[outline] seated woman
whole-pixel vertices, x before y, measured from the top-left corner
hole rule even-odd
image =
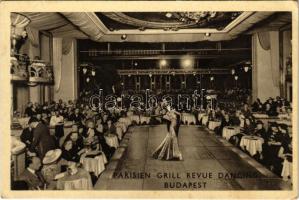
[[[116,136],[117,138],[116,128],[114,124],[112,124],[112,120],[113,119],[109,118],[107,119],[107,123],[104,128],[104,132],[105,136],[110,136],[108,137]]]
[[[48,151],[43,159],[42,164],[43,162],[43,166],[41,171],[46,181],[46,182],[50,183],[50,182],[54,181],[56,175],[60,173],[61,173],[63,165],[66,165],[66,163],[61,157],[62,152],[61,149],[54,149],[56,150],[52,150]]]
[[[104,134],[104,128],[103,121],[100,115],[97,119],[96,124],[96,129],[100,134]]]
[[[221,124],[220,126],[215,128],[215,131],[217,135],[222,135],[223,128],[226,126],[231,126],[232,124],[228,114],[226,113],[225,112],[223,119],[221,120]]]
[[[88,151],[93,150],[91,151],[97,153],[95,152],[103,151],[108,160],[113,154],[115,150],[115,148],[112,148],[108,146],[104,137],[105,136],[101,134],[95,129],[94,122],[91,120],[87,120],[86,127],[83,128],[83,132],[82,134],[85,145],[86,143],[87,149]]]
[[[78,163],[80,160],[80,158],[75,149],[73,149],[73,143],[71,139],[68,139],[67,141],[66,139],[62,147],[62,153],[61,157],[65,160],[68,161],[72,161]]]
[[[80,155],[80,151],[84,148],[83,139],[81,135],[76,131],[72,131],[66,138],[65,141],[69,140],[72,141],[72,151],[75,153]]]

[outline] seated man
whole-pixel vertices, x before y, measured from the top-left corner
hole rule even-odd
[[[26,165],[27,167],[24,171],[20,176],[20,180],[24,180],[27,183],[29,190],[40,190],[45,189],[47,184],[43,176],[40,172],[39,170],[41,167],[41,159],[35,156],[27,159]]]

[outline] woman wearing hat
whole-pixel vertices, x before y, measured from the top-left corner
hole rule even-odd
[[[56,149],[48,151],[42,161],[43,165],[43,166],[41,171],[46,181],[49,182],[53,181],[56,175],[60,173],[61,173],[61,169],[62,165],[67,164],[62,160],[60,158],[62,153],[61,149]]]

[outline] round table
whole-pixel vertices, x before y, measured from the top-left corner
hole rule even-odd
[[[213,130],[217,127],[221,125],[221,121],[217,121],[211,120],[210,122],[209,120],[208,128],[211,130]]]
[[[195,124],[196,124],[196,119],[194,115],[189,113],[182,113],[182,117],[181,121],[184,123],[187,123],[188,125],[192,123]]]
[[[80,159],[80,163],[82,163],[84,169],[89,172],[95,172],[93,173],[97,176],[101,174],[105,169],[105,164],[107,163],[107,159],[103,151],[101,155],[98,155],[93,158],[87,157],[86,156],[88,155],[84,154],[82,155]]]
[[[133,121],[135,121],[138,125],[140,122],[140,117],[137,115],[132,115],[130,116],[129,116],[132,122]]]
[[[199,122],[203,117],[203,116],[207,115],[204,113],[198,113],[198,117],[197,118]]]
[[[123,117],[119,119],[118,122],[126,124],[126,127],[130,126],[131,124],[132,123],[130,118],[128,117]]]
[[[121,127],[117,126],[116,127],[116,132],[118,136],[118,139],[121,140],[123,135],[123,131]]]
[[[236,126],[227,126],[223,128],[222,136],[227,140],[228,140],[233,136],[239,133],[240,133],[240,127]]]
[[[86,170],[79,168],[77,173],[73,175],[67,175],[63,177],[57,181],[57,189],[60,190],[89,190],[93,189],[92,183],[90,175]]]
[[[262,144],[264,143],[264,139],[260,137],[254,136],[243,136],[241,139],[240,143],[240,147],[244,150],[246,147],[246,149],[252,157],[253,156],[258,152],[261,153],[262,151]]]
[[[208,122],[208,115],[204,115],[202,118],[202,125],[205,125],[206,126]]]
[[[22,118],[18,118],[18,121],[22,127],[23,128],[29,127],[28,126],[28,124],[30,117],[24,117]]]
[[[121,128],[123,133],[125,133],[127,130],[127,125],[123,122],[116,122],[115,125],[116,127],[120,127]]]
[[[140,116],[140,124],[143,124],[145,122],[147,124],[151,123],[150,122],[150,120],[151,118],[147,116]]]
[[[116,136],[116,135],[109,134],[108,136],[105,136],[106,143],[111,147],[113,147],[118,148],[119,144],[118,139]]]

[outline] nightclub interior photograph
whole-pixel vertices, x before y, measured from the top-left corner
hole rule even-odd
[[[293,148],[292,113],[293,109],[292,46],[292,12],[270,11],[209,11],[187,12],[175,12],[10,12],[10,19],[10,115],[10,190],[128,190],[132,191],[155,190],[219,190],[223,191],[240,190],[293,190]]]

